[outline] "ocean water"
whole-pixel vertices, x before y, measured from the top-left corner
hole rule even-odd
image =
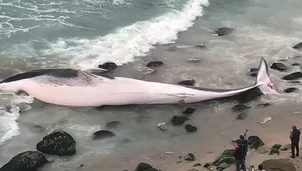
[[[112,61],[121,66],[114,75],[126,76],[148,80],[173,83],[185,79],[193,79],[197,80],[197,86],[215,88],[233,88],[254,84],[254,78],[244,75],[250,68],[257,67],[261,56],[265,57],[269,64],[280,59],[288,59],[284,63],[290,68],[285,72],[270,70],[271,78],[281,91],[285,88],[294,86],[299,88],[300,84],[292,84],[282,80],[281,77],[291,72],[301,70],[299,66],[291,67],[292,62],[301,62],[302,58],[294,58],[302,53],[296,50],[291,47],[302,40],[302,14],[301,10],[302,2],[295,0],[284,1],[278,0],[269,0],[265,1],[257,0],[157,0],[153,1],[141,0],[98,0],[37,1],[30,0],[24,1],[2,1],[0,3],[0,62],[1,77],[6,77],[10,75],[27,69],[53,67],[93,68],[104,62]],[[232,103],[208,105],[204,104],[184,105],[168,105],[111,107],[98,110],[91,108],[76,108],[60,107],[52,105],[32,105],[32,109],[20,113],[17,108],[13,111],[1,110],[0,119],[0,165],[5,163],[16,154],[23,151],[35,149],[36,143],[48,133],[56,129],[62,129],[73,135],[77,142],[78,154],[70,159],[53,158],[54,162],[49,169],[64,170],[68,167],[76,166],[82,160],[90,156],[102,156],[110,154],[133,151],[155,146],[151,140],[158,142],[156,146],[162,146],[181,141],[181,137],[186,134],[182,128],[173,128],[167,133],[159,132],[156,128],[157,123],[166,121],[174,115],[178,114],[188,106],[196,107],[198,114],[193,122],[202,128],[206,123],[207,118],[216,111],[226,111],[224,118],[232,117],[228,111]],[[103,141],[91,141],[90,137],[92,133],[103,128],[106,123],[117,119],[123,123],[120,129],[113,130],[117,135],[114,139]],[[278,97],[264,97],[260,100],[277,104],[290,100],[301,101],[299,91],[291,94],[283,94]],[[162,60],[165,64],[160,70],[153,74],[143,74],[146,70],[145,63],[151,60]],[[223,26],[236,28],[232,34],[222,37],[213,34],[211,30]],[[1,107],[12,103],[15,104],[14,98],[7,95],[2,95]],[[189,47],[203,42],[207,48],[203,49]],[[197,63],[187,62],[189,58],[197,58],[201,61]],[[19,99],[18,101],[26,101],[29,99]],[[42,129],[37,131],[35,125]]]

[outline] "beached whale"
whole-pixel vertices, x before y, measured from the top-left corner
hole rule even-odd
[[[261,58],[261,60],[257,77],[255,84],[250,86],[234,89],[212,89],[186,86],[184,85],[176,85],[164,83],[144,81],[131,78],[119,77],[114,77],[107,75],[105,70],[93,69],[88,70],[62,69],[46,69],[32,70],[9,77],[0,82],[0,90],[7,92],[15,92],[24,91],[35,98],[48,103],[66,106],[92,106],[115,105],[142,104],[166,104],[191,103],[220,98],[233,96],[255,88],[259,88],[263,94],[278,94],[278,92],[271,81],[269,76],[267,64],[264,58]]]

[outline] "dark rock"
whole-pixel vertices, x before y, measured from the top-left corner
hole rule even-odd
[[[297,79],[302,78],[302,73],[300,72],[295,72],[293,73],[292,73],[283,77],[284,80],[293,80]]]
[[[98,131],[94,133],[93,134],[93,135],[92,139],[95,140],[100,140],[114,137],[116,134],[110,131],[105,130],[102,130]]]
[[[6,164],[0,168],[0,171],[35,171],[40,167],[44,165],[48,162],[44,155],[41,153],[37,151],[28,151],[26,152],[20,153],[15,156]]]
[[[258,68],[252,68],[248,71],[251,72],[258,72]]]
[[[55,132],[48,135],[44,137],[42,141],[39,142],[36,146],[37,150],[38,150],[44,153],[54,155],[61,156],[74,155],[76,152],[76,148],[75,150],[76,143],[72,136],[69,134],[63,131],[58,131],[60,132]]]
[[[159,61],[152,61],[150,62],[149,62],[146,66],[150,68],[157,67],[161,67],[163,64],[163,62]]]
[[[281,145],[279,144],[274,144],[272,148],[279,149],[281,148]]]
[[[194,167],[198,167],[202,165],[199,163],[197,163],[192,166]]]
[[[237,112],[245,110],[251,108],[250,106],[247,106],[243,104],[237,104],[239,105],[235,105],[232,109],[233,112]]]
[[[189,107],[187,108],[183,111],[183,114],[188,116],[192,114],[193,114],[193,112],[197,109]]]
[[[274,69],[279,71],[283,71],[287,70],[287,68],[284,64],[280,63],[274,63],[271,65],[271,69]]]
[[[269,159],[271,160],[267,160],[261,163],[261,166],[262,164],[264,170],[269,171],[276,171],[274,170],[283,171],[296,171],[296,169],[293,163],[292,163],[287,159]]]
[[[173,126],[179,126],[183,124],[184,122],[188,120],[189,119],[185,116],[173,116],[171,120]]]
[[[237,120],[243,120],[247,117],[247,113],[243,113],[245,112],[241,113],[237,116]]]
[[[264,145],[264,144],[261,139],[257,136],[249,136],[248,139],[248,144],[251,149],[255,148],[256,149],[259,147]]]
[[[270,151],[269,154],[269,155],[278,154],[279,155],[280,154],[279,150],[281,147],[281,145],[280,144],[277,144],[273,145],[273,146]]]
[[[292,88],[288,88],[284,90],[285,93],[289,93],[293,92],[297,90],[297,88],[291,87]]]
[[[262,103],[264,104],[259,104],[256,106],[261,107],[267,107],[271,105],[270,103]]]
[[[251,68],[247,74],[253,77],[256,77],[258,72],[258,68]]]
[[[302,42],[299,43],[292,47],[295,49],[297,49],[297,50],[302,48]]]
[[[202,167],[209,168],[211,165],[209,163],[207,163]]]
[[[214,32],[219,36],[223,36],[231,33],[235,30],[233,28],[225,27],[220,27],[222,28],[217,28]]]
[[[135,171],[144,171],[148,169],[153,168],[152,166],[147,163],[141,163],[136,167]]]
[[[103,64],[98,66],[100,68],[107,69],[105,70],[111,71],[117,68],[117,65],[115,63],[111,62],[107,62]]]
[[[160,171],[154,168],[150,165],[146,163],[141,163],[136,167],[135,171]]]
[[[189,86],[193,86],[195,84],[195,80],[184,80],[177,83],[177,84]]]
[[[193,155],[195,154],[189,153],[188,154],[184,156],[184,160],[187,161],[195,161],[196,159],[197,158]]]
[[[225,150],[213,163],[214,166],[218,166],[223,163],[230,164],[234,164],[236,160],[235,161],[234,154],[234,149],[227,149],[229,150]]]
[[[293,63],[292,66],[300,66],[300,63]]]
[[[105,127],[109,129],[111,128],[115,128],[121,124],[121,122],[119,121],[110,121],[112,122],[108,122]]]
[[[185,130],[188,132],[196,132],[197,131],[197,127],[190,125],[192,124],[188,124],[186,125],[185,126]]]
[[[280,151],[278,149],[272,148],[269,153],[269,155],[277,154],[278,156],[280,153]]]

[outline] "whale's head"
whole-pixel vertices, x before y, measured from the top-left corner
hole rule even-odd
[[[12,82],[4,83],[0,83],[0,91],[7,92],[17,92],[21,90],[22,90],[22,84],[21,86],[20,82],[16,81]]]

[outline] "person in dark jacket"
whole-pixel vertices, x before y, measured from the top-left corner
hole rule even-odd
[[[246,136],[240,135],[240,139],[241,143],[244,147],[244,159],[245,159],[247,154],[248,148],[248,142],[245,137]]]
[[[236,161],[236,171],[240,171],[241,170],[246,171],[245,160],[245,147],[241,144],[241,140],[239,139],[236,141],[237,145],[235,148],[234,152],[234,156]]]
[[[296,156],[299,157],[299,148],[300,134],[301,134],[300,130],[298,130],[296,126],[293,125],[292,127],[292,131],[290,132],[291,146],[292,153],[291,157],[294,158],[295,158],[295,148],[296,150]]]

